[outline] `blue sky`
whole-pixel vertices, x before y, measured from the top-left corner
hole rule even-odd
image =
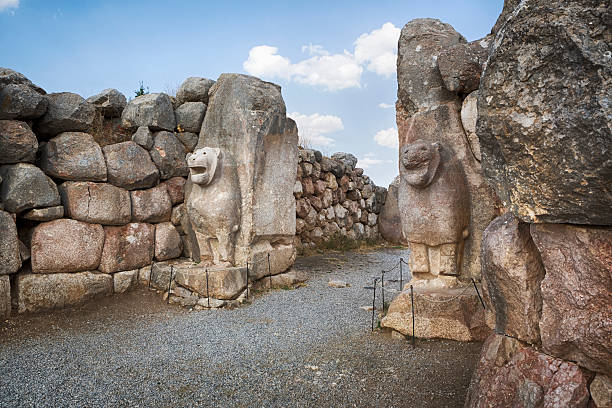
[[[399,28],[412,19],[422,17],[437,18],[452,25],[470,41],[488,34],[503,6],[503,0],[333,1],[286,2],[274,1],[104,1],[0,0],[0,65],[20,71],[48,92],[70,91],[88,97],[106,88],[117,88],[130,98],[141,80],[153,92],[172,92],[188,76],[200,76],[215,79],[223,72],[250,73],[281,85],[288,112],[298,123],[301,136],[309,140],[308,144],[328,154],[338,151],[347,151],[355,154],[366,171],[377,184],[386,186],[397,174],[397,150],[394,146],[396,83],[393,62]]]

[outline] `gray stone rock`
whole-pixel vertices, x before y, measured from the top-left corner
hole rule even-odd
[[[147,151],[134,142],[129,141],[125,142],[106,146],[102,149],[107,165],[107,173],[108,181],[114,185],[130,190],[135,189],[146,188],[154,186],[159,181],[159,172]]]
[[[154,94],[147,94],[136,98],[130,101],[124,109],[121,117],[123,126],[128,129],[133,130],[141,126],[147,126],[153,131],[163,130],[174,131],[176,124],[171,98],[167,94],[161,93]]]
[[[169,194],[172,205],[175,205],[184,202],[186,179],[181,177],[174,177],[165,181],[161,184],[165,186]]]
[[[455,93],[466,94],[478,89],[482,70],[488,56],[488,49],[494,38],[491,37],[468,43],[462,43],[453,45],[441,52],[437,61],[439,70],[445,85],[448,90]]]
[[[81,304],[97,297],[111,295],[113,291],[113,276],[106,274],[87,272],[79,273],[35,274],[22,273],[16,276],[16,296],[19,313],[30,312],[60,308]]]
[[[156,225],[155,240],[155,260],[162,261],[180,257],[183,251],[183,247],[181,238],[174,225],[169,222],[163,222]]]
[[[54,182],[37,167],[33,165],[24,163],[19,164],[0,166],[0,175],[3,181],[0,185],[0,201],[3,202],[5,210],[18,214],[33,208],[42,208],[60,205],[60,199],[57,187]]]
[[[44,116],[38,120],[35,129],[37,136],[52,137],[64,132],[88,132],[94,122],[95,114],[95,110],[94,106],[78,95],[70,92],[64,92],[62,93],[54,93],[47,95],[48,103],[48,108]]]
[[[148,222],[153,223],[170,221],[172,209],[172,203],[165,185],[161,184],[150,189],[142,190],[136,190],[130,192],[132,207],[132,220],[139,222]]]
[[[36,136],[25,122],[9,120],[0,120],[0,164],[8,164],[22,162],[32,162],[35,160],[38,147],[38,142]]]
[[[131,140],[141,146],[147,150],[151,150],[153,146],[153,134],[147,126],[140,126],[137,130],[132,136]]]
[[[41,149],[40,167],[48,175],[66,180],[79,181],[106,181],[107,177],[107,172],[105,160],[101,149],[92,136],[86,133],[76,132],[64,132],[53,138],[43,145]]]
[[[313,164],[316,160],[315,153],[314,155],[314,150],[310,149],[299,149],[298,151],[299,157],[299,161],[302,162]]]
[[[198,142],[198,138],[199,138],[197,134],[189,132],[178,132],[174,135],[182,142],[185,147],[185,151],[188,152],[192,152],[195,148]]]
[[[45,114],[48,104],[47,99],[42,95],[26,85],[20,84],[10,84],[0,90],[0,119],[11,119],[30,120],[35,119]]]
[[[129,191],[106,183],[80,182],[65,182],[59,186],[62,202],[68,217],[85,222],[106,225],[123,225],[129,223],[131,219],[131,201]]]
[[[138,223],[131,223],[124,226],[118,227],[108,226],[104,227],[104,247],[100,263],[99,270],[105,273],[111,273],[122,271],[137,269],[150,265],[153,259],[154,251],[155,226],[150,224]]]
[[[562,223],[612,225],[612,192],[609,187],[612,176],[612,123],[609,79],[612,75],[609,40],[611,34],[609,10],[599,1],[535,0],[521,3],[497,35],[479,89],[477,133],[480,141],[484,174],[505,206],[523,221],[533,223]]]
[[[121,116],[121,114],[127,103],[126,97],[117,90],[112,88],[110,89],[106,89],[96,95],[89,97],[87,101],[95,106],[97,110],[101,112],[104,117],[112,118]]]
[[[341,162],[345,167],[345,172],[349,172],[354,170],[358,160],[355,156],[349,153],[339,152],[338,153],[334,153],[331,157],[332,160],[335,160]]]
[[[43,222],[51,221],[53,220],[62,218],[64,215],[64,207],[61,205],[57,206],[44,208],[33,209],[21,215],[22,218],[27,219],[32,221]]]
[[[8,68],[4,68],[0,67],[0,90],[9,85],[14,84],[21,84],[26,85],[42,95],[45,95],[46,93],[43,89],[34,84],[27,78],[22,74],[13,70]]]
[[[483,235],[481,258],[483,285],[494,308],[495,314],[495,328],[497,333],[508,335],[531,344],[539,344],[540,340],[539,324],[542,310],[542,300],[540,285],[545,274],[544,267],[540,258],[540,254],[531,237],[528,224],[523,223],[516,219],[510,212],[497,218],[488,226]]]
[[[11,311],[11,301],[10,280],[8,276],[2,275],[0,278],[0,319],[4,319],[10,317]]]
[[[593,401],[596,407],[612,407],[612,379],[605,375],[597,374],[594,379],[591,383],[589,387],[590,394]]]
[[[154,134],[154,144],[150,153],[153,161],[159,170],[162,181],[163,180],[178,176],[186,177],[189,172],[185,158],[185,147],[177,138],[173,132],[161,131]]]
[[[400,215],[398,203],[398,188],[400,180],[398,175],[388,187],[388,192],[385,203],[381,210],[380,215],[378,218],[378,228],[382,237],[389,242],[399,244],[404,242],[403,237]]]
[[[4,211],[0,211],[0,275],[11,274],[18,271],[22,264],[19,252],[19,243],[15,221],[12,215]]]
[[[482,160],[479,140],[476,132],[476,128],[478,112],[477,108],[478,92],[474,91],[467,96],[463,102],[461,110],[461,121],[466,134],[469,146],[475,158],[479,163]]]
[[[491,33],[495,35],[503,26],[510,17],[512,13],[517,7],[521,2],[521,0],[504,0],[504,3],[502,11],[495,24],[491,31]]]
[[[31,264],[33,273],[55,273],[89,271],[94,270],[99,266],[104,240],[104,234],[102,226],[69,219],[60,219],[49,222],[41,223],[35,227],[31,244]]]
[[[449,25],[435,19],[416,19],[409,22],[403,27],[400,35],[397,65],[398,81],[398,96],[402,109],[406,114],[411,115],[423,108],[428,108],[439,103],[456,100],[456,96],[446,89],[438,68],[437,60],[442,50],[456,44],[464,43],[467,41]]]
[[[138,283],[139,269],[134,270],[118,272],[113,274],[113,293],[124,293],[135,288]]]
[[[207,286],[206,268],[190,265],[186,265],[175,268],[176,275],[175,279],[178,284],[191,290],[205,297],[208,295],[212,298],[224,300],[229,300],[237,298],[243,292],[247,285],[246,278],[246,268],[226,267],[214,267],[208,268],[208,284]]]
[[[179,88],[176,95],[177,106],[187,102],[203,102],[204,104],[208,104],[210,88],[215,84],[215,81],[208,79],[197,77],[188,77]]]
[[[180,105],[175,111],[177,127],[180,131],[199,133],[206,111],[206,105],[201,102],[187,102]]]

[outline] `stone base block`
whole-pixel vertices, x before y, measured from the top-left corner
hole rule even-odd
[[[271,287],[276,288],[286,287],[296,285],[305,282],[307,278],[306,274],[302,272],[299,272],[293,269],[288,270],[290,271],[269,277],[262,278],[253,283],[252,284],[252,290],[262,290],[267,289]]]
[[[113,277],[107,274],[87,272],[75,273],[36,274],[24,273],[18,274],[16,278],[16,293],[19,313],[26,312],[31,312],[48,309],[61,308],[82,303],[98,296],[111,295],[113,291]]]
[[[415,323],[415,337],[428,339],[437,338],[448,339],[460,341],[477,341],[484,340],[492,331],[486,326],[484,310],[474,288],[469,286],[454,288],[438,288],[414,287]],[[412,311],[410,289],[407,284],[402,292],[390,304],[387,315],[382,319],[381,326],[392,329],[405,335],[412,335]]]

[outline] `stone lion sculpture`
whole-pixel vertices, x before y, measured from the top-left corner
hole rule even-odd
[[[410,267],[413,276],[417,279],[433,279],[441,275],[459,276],[465,238],[467,238],[470,215],[469,196],[464,173],[452,152],[444,148],[440,142],[433,142],[417,140],[402,147],[400,153],[400,181],[399,195],[400,211],[405,242],[411,248]]]
[[[203,147],[186,156],[192,183],[191,191],[186,203],[187,213],[192,223],[198,239],[204,239],[213,257],[214,264],[219,265],[230,266],[234,264],[235,234],[240,229],[241,213],[241,199],[236,169],[224,161],[224,156],[220,148]]]

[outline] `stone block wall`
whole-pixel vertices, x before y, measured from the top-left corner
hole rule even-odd
[[[387,192],[386,188],[376,186],[361,168],[356,168],[357,158],[350,153],[335,153],[331,158],[323,156],[319,151],[302,148],[299,152],[299,160],[294,192],[296,200],[296,247],[311,247],[316,246],[336,236],[342,236],[355,240],[379,238],[378,217],[385,202]]]

